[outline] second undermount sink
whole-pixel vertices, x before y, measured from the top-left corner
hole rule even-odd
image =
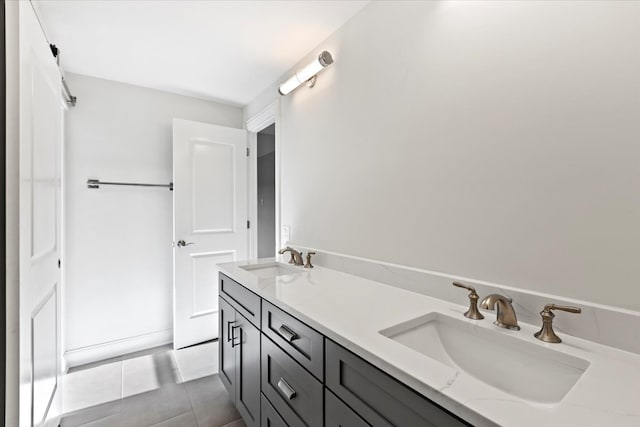
[[[589,366],[588,361],[530,342],[510,336],[513,332],[496,330],[483,327],[439,313],[433,312],[380,331],[380,334],[451,367],[465,372],[489,385],[520,398],[538,403],[551,404],[560,402],[576,383]]]
[[[271,262],[273,263],[254,264],[250,264],[238,267],[249,272],[261,278],[270,278],[278,276],[286,275],[297,274],[302,272],[301,267],[297,268],[289,265],[277,262]]]

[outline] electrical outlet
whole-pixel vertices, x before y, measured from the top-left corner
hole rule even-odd
[[[282,248],[286,247],[291,240],[291,233],[290,226],[286,225],[281,226],[280,243],[280,247]]]

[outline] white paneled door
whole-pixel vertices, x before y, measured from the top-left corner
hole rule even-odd
[[[174,348],[181,348],[215,338],[218,334],[218,264],[247,258],[247,188],[246,182],[247,162],[246,152],[247,136],[243,130],[184,120],[173,119],[173,151],[174,285]]]
[[[20,160],[19,206],[20,310],[20,362],[19,426],[40,426],[53,421],[58,412],[59,398],[58,377],[60,357],[60,275],[59,262],[61,246],[61,154],[63,107],[61,93],[61,78],[54,59],[29,2],[19,2],[20,78],[19,98]]]

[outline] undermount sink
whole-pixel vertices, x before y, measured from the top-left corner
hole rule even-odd
[[[238,267],[255,275],[261,278],[270,278],[278,276],[296,274],[301,273],[301,267],[297,268],[283,263],[273,262],[274,263],[256,264],[251,264],[243,266]]]
[[[380,331],[379,333],[391,339],[459,371],[463,371],[483,382],[505,392],[527,400],[545,404],[559,403],[576,383],[589,366],[588,361],[542,346],[510,336],[514,332],[489,329],[439,313],[433,312]]]

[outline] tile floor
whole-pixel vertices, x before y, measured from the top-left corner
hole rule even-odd
[[[169,345],[71,369],[62,379],[62,396],[63,414],[60,427],[144,427],[148,426],[169,427],[246,427],[218,376],[217,341],[175,351]]]

